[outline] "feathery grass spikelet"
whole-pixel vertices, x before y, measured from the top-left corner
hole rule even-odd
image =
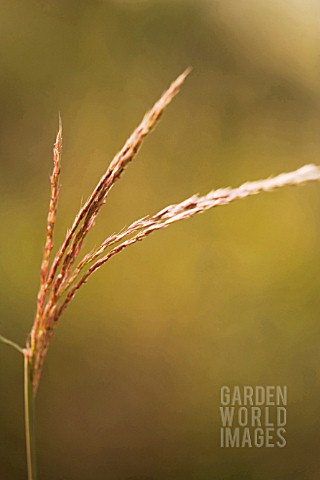
[[[96,249],[89,253],[74,267],[86,237],[95,223],[96,218],[104,204],[109,192],[128,164],[134,157],[145,138],[155,125],[166,107],[177,93],[189,72],[188,69],[176,79],[155,104],[129,138],[122,149],[116,155],[94,190],[77,215],[50,267],[49,263],[53,242],[52,238],[55,221],[58,196],[62,139],[61,132],[61,121],[54,149],[54,168],[51,180],[51,198],[47,226],[47,234],[43,261],[41,268],[41,281],[36,318],[31,333],[31,344],[27,347],[34,395],[36,394],[43,366],[52,336],[60,318],[80,288],[85,284],[89,277],[111,258],[129,246],[141,241],[155,231],[165,228],[175,222],[192,217],[214,207],[228,204],[235,200],[289,185],[300,185],[307,182],[320,181],[320,166],[307,165],[297,170],[266,179],[246,183],[236,188],[226,188],[212,191],[203,196],[194,195],[180,203],[168,206],[152,216],[143,217],[118,233],[110,236]]]
[[[53,237],[56,220],[57,209],[59,196],[61,164],[62,144],[62,124],[60,114],[59,116],[59,127],[53,149],[53,170],[50,178],[51,192],[48,215],[47,219],[46,238],[42,262],[40,270],[40,286],[38,294],[36,319],[33,326],[34,333],[38,329],[42,314],[45,300],[45,288],[50,266],[50,259],[53,247]],[[35,339],[34,335],[31,334],[31,338]]]
[[[50,270],[45,276],[45,280],[40,289],[40,312],[37,316],[31,334],[31,356],[33,364],[33,372],[38,371],[39,359],[43,356],[41,352],[48,340],[42,337],[44,325],[49,332],[53,319],[57,319],[53,313],[56,309],[62,285],[66,282],[73,264],[79,254],[86,236],[94,225],[96,218],[105,202],[109,192],[128,164],[134,157],[146,136],[150,133],[166,108],[177,93],[190,71],[188,68],[174,81],[145,116],[140,124],[134,131],[126,142],[124,146],[113,159],[106,172],[101,178],[91,195],[76,216],[74,221],[54,259]],[[50,298],[44,306],[48,293]]]
[[[120,241],[136,231],[140,231],[137,234],[126,240],[115,247],[106,255],[93,264],[78,282],[70,290],[64,302],[58,310],[56,314],[60,316],[73,298],[76,292],[87,280],[91,275],[112,257],[127,247],[142,240],[153,232],[164,228],[183,219],[190,218],[207,210],[215,207],[229,204],[233,201],[263,192],[270,192],[277,188],[288,186],[297,186],[307,182],[320,181],[320,166],[312,165],[305,165],[305,166],[289,173],[283,173],[275,177],[246,183],[237,188],[226,188],[213,191],[204,196],[195,195],[187,199],[180,203],[166,207],[152,217],[146,217],[133,223],[128,229],[113,236],[111,242],[106,241],[95,251],[90,255],[87,256],[85,262],[81,262],[76,270],[76,276],[69,277],[72,282],[76,280],[83,266],[93,261],[100,255],[112,244]]]

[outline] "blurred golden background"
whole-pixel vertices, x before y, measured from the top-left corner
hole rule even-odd
[[[318,184],[259,196],[214,210],[155,235],[115,257],[85,286],[64,316],[49,353],[37,401],[38,471],[41,480],[195,480],[232,479],[261,480],[280,479],[312,480],[319,478],[320,417],[318,410],[320,378],[319,273],[320,190]],[[6,0],[0,2],[0,160],[1,334],[23,344],[33,321],[48,204],[52,149],[60,110],[64,128],[63,171],[56,244],[60,243],[81,202],[86,198],[117,150],[166,86],[190,64],[194,70],[157,128],[111,194],[87,244],[88,249],[133,220],[196,193],[290,170],[320,160],[320,5],[318,0],[140,0],[62,0]],[[288,385],[287,447],[283,449],[221,449],[219,445],[219,391],[221,385]],[[22,393],[22,364],[18,354],[2,345],[0,349],[0,480],[26,479]]]

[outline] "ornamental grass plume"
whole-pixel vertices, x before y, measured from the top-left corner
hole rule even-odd
[[[153,232],[163,229],[176,222],[204,212],[214,207],[226,205],[236,200],[290,185],[295,186],[320,180],[320,165],[306,165],[294,171],[265,179],[246,183],[238,187],[214,190],[203,196],[194,195],[179,203],[168,206],[152,216],[143,217],[118,233],[107,237],[100,246],[79,259],[86,237],[94,225],[97,217],[106,201],[109,192],[138,151],[144,139],[151,131],[168,105],[179,90],[190,71],[188,68],[167,89],[128,139],[123,147],[116,155],[90,196],[79,211],[60,248],[52,260],[53,238],[58,204],[62,147],[62,124],[59,116],[59,127],[53,150],[53,171],[50,179],[51,193],[47,221],[45,245],[40,271],[40,281],[35,318],[32,328],[24,348],[1,336],[0,340],[16,349],[23,354],[25,367],[24,384],[26,444],[27,456],[28,480],[37,480],[36,467],[33,417],[35,400],[47,352],[55,329],[62,315],[79,290],[95,272],[111,258],[129,246],[141,241]]]

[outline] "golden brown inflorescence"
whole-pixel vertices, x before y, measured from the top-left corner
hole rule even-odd
[[[226,188],[213,191],[203,196],[195,195],[178,204],[168,206],[152,216],[145,217],[134,222],[127,228],[116,234],[110,236],[96,249],[84,256],[81,261],[77,261],[85,240],[105,202],[109,192],[128,164],[133,159],[144,139],[156,124],[165,109],[179,90],[189,72],[189,68],[175,80],[145,116],[139,126],[134,131],[120,151],[114,158],[92,193],[77,215],[62,244],[50,265],[50,261],[53,245],[53,233],[55,224],[58,199],[62,144],[62,129],[60,121],[53,153],[54,166],[51,178],[51,195],[47,225],[47,232],[41,271],[36,314],[26,351],[29,361],[29,367],[34,395],[36,394],[44,362],[51,338],[61,316],[81,286],[86,283],[90,276],[112,257],[127,247],[141,241],[153,232],[164,228],[180,220],[194,216],[216,206],[225,205],[235,200],[263,192],[268,192],[287,185],[300,185],[307,182],[320,181],[320,166],[308,165],[289,173],[284,173],[272,178],[246,183],[237,188]]]

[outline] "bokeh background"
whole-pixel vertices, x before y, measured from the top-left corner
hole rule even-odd
[[[318,479],[320,438],[319,393],[320,332],[319,277],[320,190],[318,184],[254,197],[210,212],[161,232],[112,259],[83,289],[64,316],[49,353],[37,401],[37,427],[40,480],[109,480]],[[33,320],[48,203],[52,150],[60,110],[64,127],[62,187],[56,240],[59,244],[75,213],[128,135],[164,89],[189,64],[194,71],[137,158],[114,189],[86,245],[88,249],[133,220],[195,193],[287,171],[320,159],[320,5],[318,0],[126,0],[85,1],[79,0],[1,0],[0,5],[0,249],[0,332],[23,345]],[[287,385],[289,394],[287,445],[285,449],[220,449],[219,444],[219,390],[222,385]],[[22,362],[18,354],[4,346],[0,348],[0,480],[26,479],[23,427]]]

